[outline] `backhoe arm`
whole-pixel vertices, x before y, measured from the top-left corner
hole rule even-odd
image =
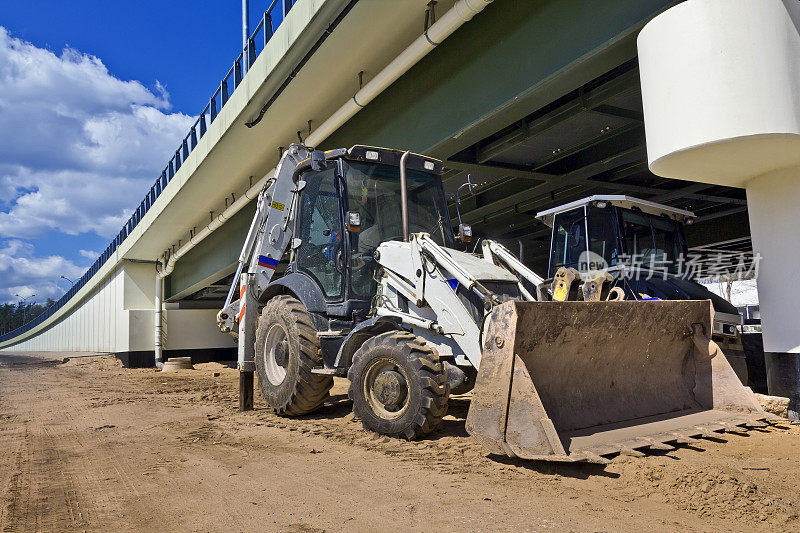
[[[507,269],[519,277],[529,282],[532,286],[536,288],[537,293],[534,297],[527,289],[521,281],[519,287],[522,294],[528,301],[543,300],[541,292],[543,288],[544,279],[539,276],[527,267],[507,249],[499,243],[492,240],[486,239],[482,241],[482,248],[484,259],[493,264],[499,264]]]
[[[308,160],[310,153],[306,147],[292,145],[283,155],[271,178],[267,181],[258,198],[256,211],[240,254],[236,271],[223,308],[217,315],[218,325],[222,331],[238,336],[237,324],[241,319],[245,306],[241,305],[241,298],[249,284],[252,296],[264,289],[270,282],[282,257],[293,238],[293,224],[299,202],[299,195],[305,185],[303,181],[297,179],[297,170],[303,162]]]

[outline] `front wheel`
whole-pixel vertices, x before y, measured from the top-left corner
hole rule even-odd
[[[276,414],[292,416],[307,414],[319,408],[327,398],[333,383],[331,376],[313,374],[311,369],[322,364],[319,340],[310,317],[301,302],[291,296],[279,295],[270,300],[263,309],[257,328],[255,348],[255,365],[260,387],[267,404]]]
[[[449,391],[444,368],[437,354],[423,339],[405,331],[393,331],[368,339],[353,356],[353,362],[348,373],[350,381],[349,396],[353,403],[353,411],[362,421],[365,428],[385,435],[412,440],[435,430],[447,412]]]

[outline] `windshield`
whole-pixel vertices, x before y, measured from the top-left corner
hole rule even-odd
[[[376,248],[383,242],[402,239],[402,229],[400,179],[399,167],[370,163],[348,163],[345,179],[347,191],[348,211],[359,213],[361,220],[360,232],[351,234],[351,244],[353,252],[351,259],[351,289],[356,298],[370,299],[376,292],[376,283],[373,276],[375,266],[373,254]],[[440,176],[410,169],[407,173],[408,193],[409,229],[411,233],[427,232],[435,242],[446,247],[454,248],[454,239]]]
[[[679,264],[678,260],[683,252],[683,244],[678,223],[663,217],[622,210],[623,233],[628,260],[645,268],[678,273]]]
[[[612,209],[589,206],[558,213],[554,218],[549,276],[553,276],[560,266],[572,267],[583,271],[613,267],[622,262],[642,268],[677,273],[680,266],[679,257],[685,251],[680,227],[678,223],[670,219],[624,209]],[[621,221],[624,249],[624,258],[617,235],[617,215]],[[588,240],[585,228],[588,224]]]
[[[348,210],[358,212],[361,218],[361,229],[358,239],[360,252],[372,251],[382,242],[393,240],[402,240],[401,200],[399,167],[386,165],[363,163],[350,163],[346,175],[346,182],[348,198]],[[414,170],[407,170],[409,227],[411,233],[428,232],[436,243],[447,247],[454,247],[454,241],[444,194],[439,176]]]
[[[593,207],[588,207],[589,244],[592,258],[597,265],[593,268],[600,269],[616,266],[619,261],[619,255],[617,234],[615,220],[614,221],[615,213],[613,209]]]

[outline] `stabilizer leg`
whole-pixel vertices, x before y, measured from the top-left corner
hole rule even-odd
[[[256,299],[254,297],[255,289],[252,285],[255,276],[244,272],[241,277],[240,290],[239,332],[238,341],[238,360],[237,365],[240,373],[239,380],[239,411],[253,410],[253,400],[255,341],[258,308]]]
[[[239,375],[239,411],[246,411],[253,410],[254,394],[254,372],[250,371],[240,370]]]

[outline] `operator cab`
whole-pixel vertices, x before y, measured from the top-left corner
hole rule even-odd
[[[401,210],[400,159],[403,153],[397,150],[360,146],[355,146],[347,150],[334,150],[325,153],[325,159],[316,169],[311,166],[297,177],[305,183],[297,216],[295,234],[300,240],[287,272],[299,272],[312,278],[321,290],[329,313],[343,317],[368,310],[377,288],[374,252],[381,242],[403,239]],[[442,165],[440,161],[412,153],[406,161],[409,223],[410,232],[426,232],[440,245],[454,248],[454,237],[441,178]]]
[[[680,275],[684,261],[688,256],[682,224],[692,224],[696,215],[690,212],[622,195],[596,195],[552,209],[538,213],[536,218],[552,228],[548,274],[551,278],[560,267],[571,267],[583,272],[591,270],[619,271],[626,265],[634,264],[642,269]]]

